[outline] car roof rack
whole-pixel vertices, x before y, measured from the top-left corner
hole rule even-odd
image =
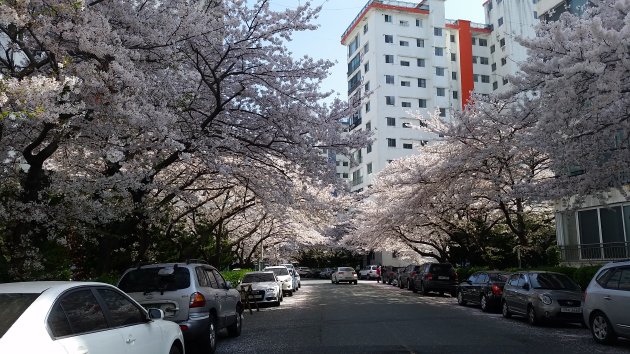
[[[187,259],[186,262],[186,264],[197,263],[209,265],[210,264],[206,261],[202,259]]]

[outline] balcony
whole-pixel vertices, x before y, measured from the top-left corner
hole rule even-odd
[[[351,184],[353,187],[359,185],[363,183],[363,177],[361,176],[357,178],[352,180],[351,183]]]
[[[561,258],[563,262],[572,263],[586,263],[608,261],[626,259],[630,258],[630,242],[613,242],[609,243],[588,244],[570,245],[560,245]]]

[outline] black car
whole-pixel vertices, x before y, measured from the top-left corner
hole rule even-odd
[[[508,274],[497,271],[483,271],[472,274],[465,282],[459,283],[457,290],[457,300],[458,304],[463,305],[470,303],[475,304],[479,304],[484,312],[500,308],[504,285],[508,278]]]
[[[403,271],[399,273],[398,285],[400,289],[405,288],[412,290],[413,288],[413,281],[416,274],[420,270],[421,266],[416,264],[411,264],[406,266]]]
[[[437,292],[441,295],[448,292],[452,297],[456,296],[456,290],[458,283],[458,279],[457,274],[453,266],[449,263],[427,263],[422,265],[420,271],[415,274],[412,290],[416,292],[420,291],[423,295],[427,295],[430,292]]]

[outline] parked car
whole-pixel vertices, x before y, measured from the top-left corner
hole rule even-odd
[[[186,262],[142,265],[125,271],[118,283],[118,287],[129,295],[146,308],[158,308],[165,312],[165,318],[178,324],[182,330],[187,347],[196,346],[200,352],[211,353],[215,351],[218,331],[225,328],[230,336],[235,337],[240,335],[242,328],[242,315],[243,309],[240,293],[227,282],[223,278],[217,269],[200,260],[190,260]]]
[[[299,267],[297,268],[297,272],[301,277],[308,278],[312,278],[313,276],[313,272],[310,268],[306,267]]]
[[[290,270],[290,274],[295,278],[294,288],[296,292],[301,286],[301,277],[299,273],[297,271],[293,264],[279,264],[286,267]]]
[[[457,303],[464,306],[468,303],[479,304],[481,308],[484,312],[500,308],[504,285],[508,278],[507,274],[497,271],[484,271],[474,273],[464,282],[460,283],[457,288]]]
[[[514,314],[524,316],[531,325],[536,325],[545,320],[553,320],[569,322],[582,322],[582,290],[570,277],[560,273],[537,271],[525,271],[511,274],[504,287],[502,302],[502,312],[504,317],[509,318]]]
[[[246,273],[236,289],[241,290],[249,285],[251,285],[252,294],[256,302],[263,303],[271,303],[278,307],[283,299],[282,284],[272,271],[264,272],[266,271],[260,271],[258,272],[252,272]]]
[[[28,282],[0,284],[0,353],[40,353],[53,354],[80,353],[107,354],[111,353],[176,354],[184,353],[184,339],[179,326],[172,322],[163,320],[164,312],[158,309],[145,310],[142,306],[117,288],[109,284],[90,282],[40,282]]]
[[[334,270],[330,268],[323,268],[319,273],[319,277],[322,279],[330,279],[331,275]]]
[[[607,263],[599,269],[589,284],[584,294],[583,315],[584,322],[590,329],[595,342],[610,344],[616,341],[617,337],[630,338],[630,261]]]
[[[421,268],[421,266],[416,264],[407,265],[399,275],[398,286],[400,288],[406,288],[409,290],[413,290],[413,280],[416,274]]]
[[[377,276],[377,271],[378,265],[369,265],[359,271],[359,278],[368,280],[371,279],[375,279],[379,276]]]
[[[423,295],[427,295],[430,292],[437,292],[441,295],[448,293],[455,298],[456,294],[456,290],[458,283],[458,276],[453,266],[449,263],[426,263],[422,265],[413,278],[413,282],[411,285],[412,290],[416,292],[420,291]]]
[[[272,271],[280,281],[282,285],[283,294],[285,294],[292,297],[295,290],[295,280],[293,276],[289,273],[289,269],[284,266],[270,266],[263,269],[265,271]]]
[[[332,273],[331,280],[332,284],[338,284],[341,282],[345,282],[357,284],[358,282],[358,277],[356,272],[353,268],[349,267],[339,267],[336,271]]]
[[[399,267],[388,266],[383,266],[381,271],[382,281],[385,284],[390,284],[390,286],[393,282],[395,278],[396,280],[398,276],[397,268]]]

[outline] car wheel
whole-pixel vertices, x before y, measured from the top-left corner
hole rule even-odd
[[[426,295],[424,296],[428,295],[429,291],[430,290],[426,289],[423,283],[421,283],[421,291],[422,295]]]
[[[534,307],[531,305],[528,306],[527,316],[527,320],[529,324],[533,326],[537,326],[539,324],[539,320],[537,317]]]
[[[169,354],[181,354],[181,351],[179,347],[174,344],[173,344],[169,351]]]
[[[199,352],[208,354],[212,354],[216,351],[217,332],[216,323],[216,319],[214,314],[210,314],[209,318],[209,322],[206,331],[205,337],[201,341],[199,348]]]
[[[354,282],[354,285],[357,285],[358,283],[358,282],[356,279]]]
[[[483,294],[480,299],[480,306],[482,311],[484,312],[488,312],[489,310],[489,306],[487,296],[484,294]]]
[[[399,281],[398,286],[401,290],[403,288],[403,284],[402,281]]]
[[[466,301],[464,300],[462,291],[461,290],[457,292],[457,303],[462,306],[466,305]]]
[[[418,290],[415,285],[415,282],[412,288],[413,293],[417,293],[418,291]]]
[[[242,329],[242,322],[243,318],[242,311],[239,305],[236,309],[236,322],[227,327],[228,333],[229,337],[236,337],[240,336]],[[278,304],[279,306],[279,301]]]
[[[293,295],[293,290],[290,290],[288,293],[288,294],[291,298]]]
[[[279,300],[275,302],[274,301],[273,306],[277,307],[280,306],[281,301]]]
[[[599,343],[604,344],[611,344],[615,342],[617,338],[615,333],[610,322],[604,313],[597,311],[591,315],[590,322],[590,326],[592,335],[594,340]]]
[[[508,305],[506,301],[503,301],[502,304],[502,314],[504,318],[510,318],[512,315],[509,309]]]
[[[406,284],[407,291],[408,290],[412,290],[412,284],[411,280],[408,280]]]

